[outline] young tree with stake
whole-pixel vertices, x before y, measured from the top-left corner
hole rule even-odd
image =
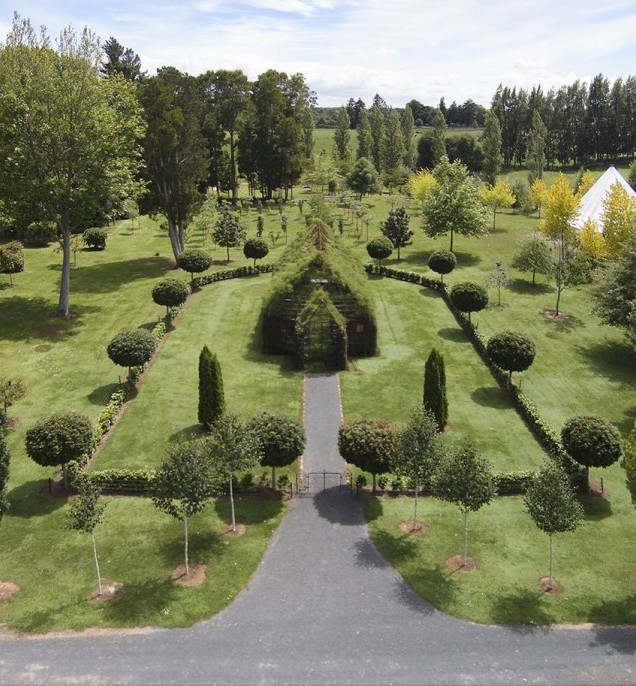
[[[526,509],[539,529],[548,534],[549,538],[549,576],[546,590],[553,591],[553,534],[574,530],[579,525],[583,515],[583,510],[581,505],[575,498],[566,475],[557,465],[550,463],[545,466],[535,477],[524,495],[524,502]]]
[[[94,559],[98,584],[98,596],[103,595],[102,582],[94,532],[96,527],[103,521],[103,516],[107,503],[100,501],[101,489],[89,481],[85,481],[78,489],[79,495],[71,503],[67,521],[67,528],[91,535]]]
[[[426,480],[431,478],[443,455],[443,450],[437,425],[434,418],[422,408],[417,408],[413,412],[406,426],[397,432],[394,448],[390,459],[393,473],[413,481],[415,493],[414,502],[413,531],[417,526],[418,500],[419,490]]]
[[[491,466],[485,459],[479,457],[472,446],[468,445],[460,450],[445,457],[441,462],[435,473],[434,480],[434,493],[441,499],[456,504],[462,511],[464,518],[464,541],[462,559],[462,566],[465,567],[467,563],[468,537],[468,514],[491,502],[497,496]]]
[[[183,521],[184,529],[184,553],[185,573],[189,576],[189,548],[188,519],[203,510],[210,497],[220,490],[220,481],[210,464],[204,443],[200,438],[175,445],[171,448],[168,457],[157,471],[153,484],[153,504],[163,512]]]

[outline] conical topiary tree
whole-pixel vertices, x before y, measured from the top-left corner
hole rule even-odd
[[[204,346],[201,351],[199,359],[199,394],[198,417],[199,422],[207,429],[224,413],[225,405],[221,368],[216,355],[212,354],[208,347]]]
[[[448,417],[448,404],[446,390],[446,379],[444,361],[440,353],[434,348],[431,352],[425,365],[424,378],[423,403],[424,409],[430,413],[434,417],[438,427],[438,431],[442,432],[446,425]]]

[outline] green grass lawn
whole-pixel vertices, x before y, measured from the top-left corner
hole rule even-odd
[[[584,521],[576,531],[554,535],[554,578],[564,587],[561,595],[548,596],[539,589],[539,580],[548,575],[548,536],[538,530],[524,509],[521,496],[502,497],[469,516],[469,554],[476,562],[477,570],[467,573],[453,572],[444,565],[447,559],[463,551],[463,516],[457,507],[429,497],[421,499],[418,518],[429,527],[425,536],[401,533],[399,523],[413,518],[413,502],[411,498],[369,497],[365,505],[371,536],[381,552],[414,589],[440,609],[455,616],[483,623],[533,623],[537,624],[594,622],[612,624],[636,623],[636,558],[633,551],[634,510],[624,485],[622,469],[616,465],[605,472],[605,485],[610,494],[610,500],[592,496],[582,498],[585,514]]]
[[[402,425],[412,411],[422,400],[424,363],[432,348],[436,347],[445,357],[449,406],[449,424],[451,428],[445,435],[445,441],[454,445],[470,439],[499,472],[538,468],[544,459],[544,453],[501,391],[439,295],[430,289],[388,279],[377,278],[370,281],[375,296],[378,324],[380,356],[355,360],[355,370],[340,374],[345,419],[381,417]]]
[[[225,543],[218,533],[227,516],[223,501],[192,520],[194,559],[208,563],[208,579],[220,579],[217,590],[209,580],[201,589],[178,589],[169,580],[171,570],[181,562],[181,526],[140,498],[111,498],[105,525],[97,530],[104,576],[125,583],[127,601],[100,610],[85,600],[94,582],[89,540],[63,529],[67,503],[40,495],[55,470],[38,467],[24,453],[25,428],[54,411],[73,408],[96,419],[122,371],[104,353],[108,341],[121,328],[152,325],[164,313],[149,296],[155,282],[168,275],[189,279],[175,270],[167,236],[156,222],[144,217],[134,233],[128,220],[111,227],[105,252],[81,252],[71,276],[71,320],[55,319],[61,257],[52,247],[26,250],[26,272],[15,277],[16,287],[0,289],[0,367],[26,379],[30,394],[9,411],[16,424],[6,433],[12,459],[9,495],[12,507],[0,530],[0,579],[18,582],[22,591],[0,609],[0,622],[27,632],[99,626],[185,625],[210,615],[232,599],[252,573],[283,510],[279,502],[241,503],[243,519],[251,523],[246,536]],[[586,502],[586,523],[576,532],[556,537],[556,576],[566,589],[562,596],[549,598],[536,593],[538,579],[547,573],[547,541],[525,514],[519,498],[503,498],[471,517],[471,551],[479,567],[472,575],[448,575],[444,559],[461,551],[461,516],[453,507],[428,498],[421,512],[430,529],[425,538],[403,537],[395,526],[412,511],[409,498],[370,500],[367,507],[372,534],[381,550],[412,585],[442,609],[480,621],[588,621],[633,622],[635,568],[630,538],[634,515],[620,466],[593,471],[594,479],[603,476],[611,499]],[[261,356],[258,345],[258,312],[270,276],[216,283],[191,296],[138,393],[92,468],[157,465],[172,440],[195,433],[197,361],[203,343],[220,356],[229,408],[246,417],[267,408],[300,416],[301,375],[288,371],[284,358]],[[377,303],[380,357],[360,360],[341,377],[345,418],[383,416],[401,424],[421,398],[424,361],[433,344],[445,354],[450,399],[449,442],[472,438],[481,453],[503,471],[536,467],[544,456],[471,347],[437,294],[420,287],[387,279],[371,280]],[[624,434],[631,428],[636,406],[632,390],[636,381],[632,355],[619,332],[601,325],[593,315],[587,286],[565,290],[562,305],[570,319],[554,323],[543,314],[554,306],[554,289],[540,277],[540,285],[532,289],[528,276],[509,270],[513,283],[501,294],[505,307],[490,306],[474,318],[486,337],[505,328],[525,331],[537,343],[536,363],[522,375],[522,387],[556,430],[573,413],[600,414],[616,424]],[[508,267],[520,237],[536,228],[538,218],[502,213],[497,216],[497,229],[484,238],[455,238],[459,267],[445,279],[451,284],[470,279],[482,284],[498,259]],[[393,193],[364,199],[371,238],[392,207],[406,202],[415,234],[399,263],[393,256],[387,264],[433,276],[425,264],[432,249],[449,245],[447,236],[433,241],[422,233],[416,205]],[[336,215],[345,217],[344,238],[365,263],[366,224],[340,207]],[[264,237],[271,244],[267,262],[275,262],[286,246],[278,212],[266,210]],[[248,264],[240,249],[231,250],[231,261],[207,239],[218,270]],[[289,242],[305,222],[297,207],[289,207]],[[242,213],[250,236],[256,235],[256,210]],[[203,238],[193,232],[187,245],[200,248]],[[297,189],[295,197],[310,197]],[[263,512],[262,522],[252,507]]]
[[[156,360],[151,367],[137,397],[131,402],[118,426],[93,465],[93,469],[120,468],[155,468],[164,460],[167,446],[173,441],[200,433],[197,418],[198,396],[198,359],[202,346],[206,344],[217,356],[221,365],[227,410],[248,418],[264,410],[282,412],[301,420],[302,374],[289,370],[289,361],[286,357],[260,354],[259,316],[262,298],[270,283],[272,277],[264,275],[247,279],[237,279],[208,286],[191,296],[184,308],[174,331],[169,334]]]

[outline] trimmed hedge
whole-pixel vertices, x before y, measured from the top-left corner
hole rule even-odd
[[[194,286],[199,288],[219,281],[230,279],[256,275],[257,276],[263,273],[270,273],[274,271],[274,265],[267,263],[253,266],[238,267],[230,270],[213,272],[199,277],[195,277],[192,282]]]

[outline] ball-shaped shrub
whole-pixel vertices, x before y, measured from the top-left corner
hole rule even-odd
[[[243,252],[246,258],[254,260],[254,267],[256,264],[256,260],[264,258],[269,252],[269,248],[266,242],[260,238],[250,238],[244,243]]]
[[[293,418],[279,413],[263,412],[252,419],[247,426],[247,431],[259,447],[261,465],[272,467],[272,488],[275,488],[276,481],[275,476],[275,468],[289,465],[302,455],[305,445],[305,434],[302,425]]]
[[[104,228],[89,228],[83,232],[83,239],[84,243],[89,249],[96,250],[104,250],[106,246],[107,232]]]
[[[153,335],[145,329],[125,330],[116,334],[107,346],[107,353],[110,359],[117,365],[130,368],[143,365],[149,361],[154,353],[156,346],[156,341]]]
[[[453,286],[450,292],[450,299],[455,308],[461,312],[468,314],[469,322],[471,313],[480,311],[484,309],[488,302],[488,295],[485,288],[475,283],[469,282],[463,282]]]
[[[178,307],[186,301],[190,292],[189,286],[181,280],[173,278],[167,278],[156,283],[152,290],[152,299],[157,304],[166,307],[166,311],[171,307]]]
[[[37,423],[37,424],[26,431],[26,449],[28,456],[41,466],[48,466],[63,465],[85,453],[89,452],[91,447],[93,432],[91,421],[87,416],[74,412],[59,413]]]
[[[345,424],[339,429],[338,444],[340,454],[346,462],[353,464],[359,468],[372,474],[374,492],[376,485],[376,475],[390,471],[390,458],[395,444],[396,428],[393,424],[383,419],[366,419]]]
[[[457,264],[457,259],[454,253],[447,250],[440,249],[432,252],[429,258],[428,263],[429,268],[440,275],[442,283],[443,281],[443,275],[451,273]]]
[[[22,243],[18,241],[11,241],[3,245],[0,245],[0,273],[9,274],[10,278],[10,283],[13,284],[12,275],[19,273],[24,271],[25,259]]]
[[[508,372],[508,385],[510,385],[511,376],[513,371],[518,372],[524,371],[532,365],[536,354],[536,349],[532,340],[524,334],[510,331],[505,331],[497,334],[490,338],[486,346],[487,352],[490,358],[495,364]]]
[[[211,255],[204,250],[200,249],[188,249],[179,254],[177,258],[177,263],[178,267],[190,273],[192,278],[194,278],[194,273],[198,273],[206,271],[212,265],[213,259]]]
[[[561,435],[563,446],[567,452],[575,461],[589,469],[590,466],[597,467],[608,467],[621,458],[622,451],[619,433],[611,423],[598,416],[580,415],[568,419],[562,428]]]
[[[382,259],[388,258],[393,253],[393,245],[389,239],[385,237],[380,237],[370,240],[366,245],[367,252],[372,259],[377,259],[379,266]]]

